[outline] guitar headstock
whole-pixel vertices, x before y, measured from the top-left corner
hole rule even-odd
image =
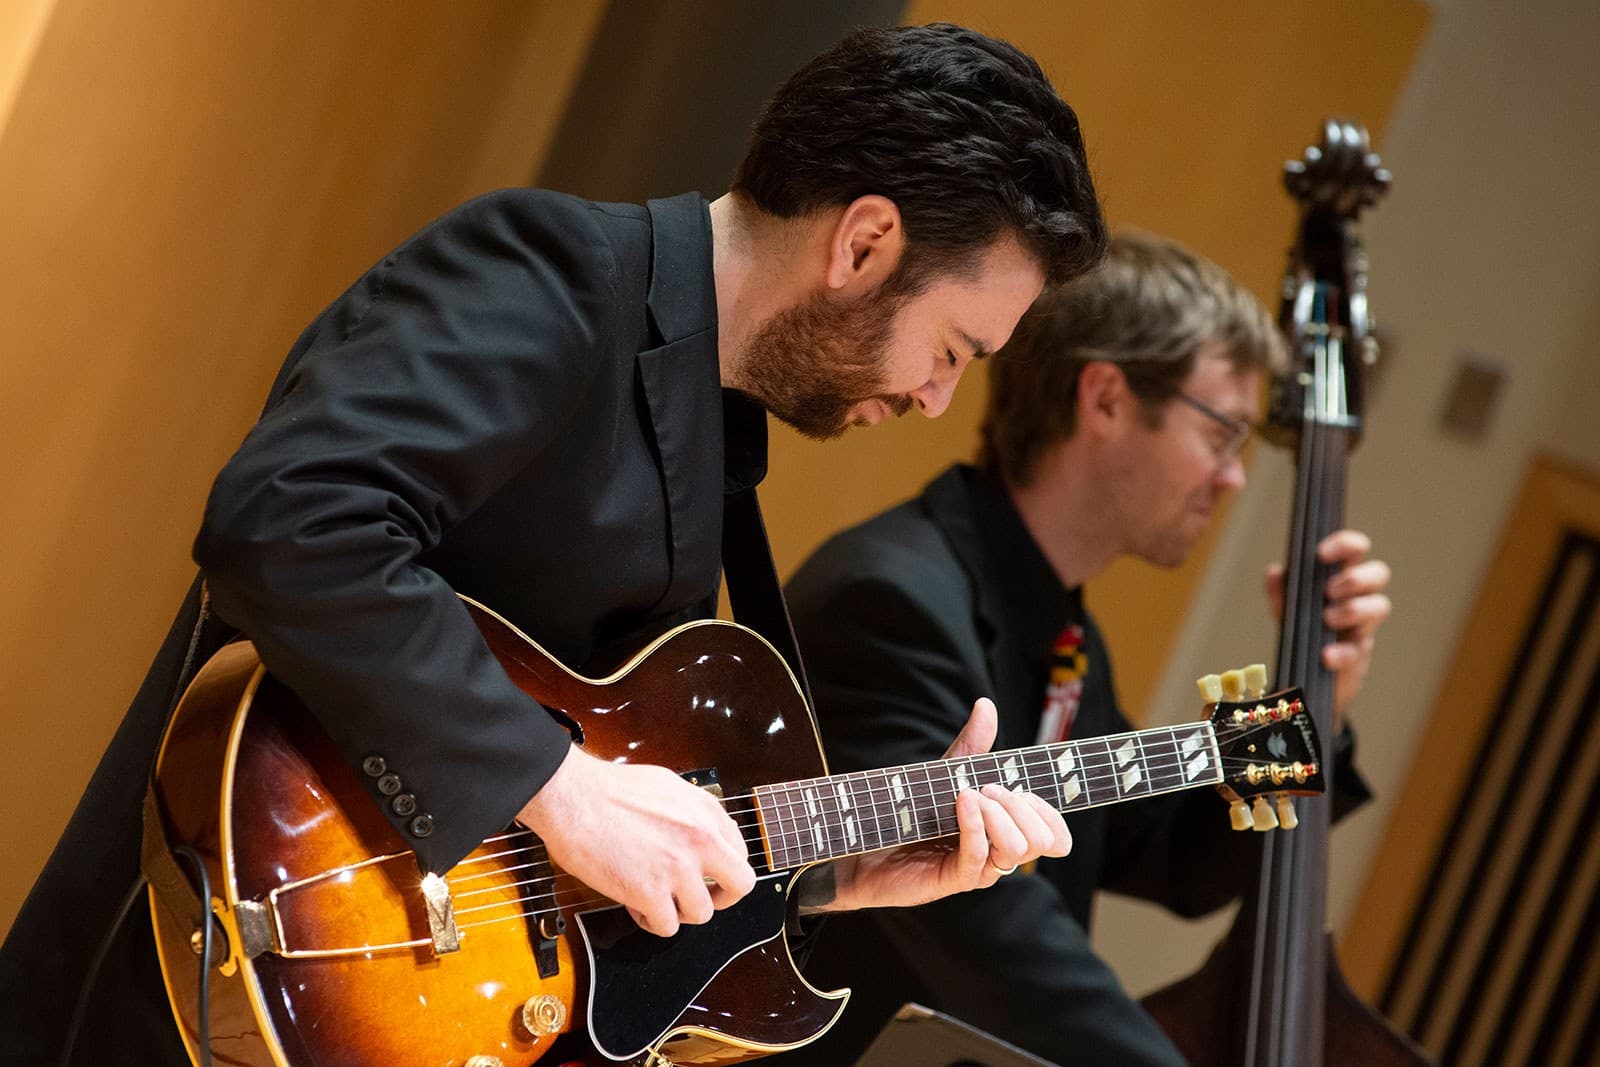
[[[1296,795],[1320,795],[1325,789],[1318,734],[1300,688],[1288,688],[1267,695],[1265,666],[1258,663],[1245,668],[1200,678],[1197,683],[1207,704],[1208,721],[1215,735],[1223,778],[1219,791],[1230,801],[1232,824],[1235,830],[1293,829],[1298,823],[1290,797]],[[1276,805],[1269,803],[1269,796],[1276,797]]]

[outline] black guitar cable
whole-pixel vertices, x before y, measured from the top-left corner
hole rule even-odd
[[[147,887],[147,878],[140,872],[119,908],[92,961],[71,1017],[58,1067],[69,1067],[76,1042],[97,977],[115,937]],[[211,918],[208,914],[200,917],[201,945],[198,990],[199,1016],[198,1044],[202,1067],[212,1067],[211,1051],[209,1047],[209,979],[212,929]],[[203,862],[194,850],[186,846],[178,846],[173,849],[174,854],[186,857],[197,871],[200,882],[200,900],[210,901],[209,877]]]
[[[120,907],[112,923],[95,954],[78,997],[69,1025],[59,1061],[59,1067],[69,1067],[78,1034],[96,978],[113,941],[147,884],[147,879],[141,871]]]

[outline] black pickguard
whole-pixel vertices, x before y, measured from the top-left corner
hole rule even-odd
[[[668,1030],[723,968],[743,951],[783,934],[790,871],[760,878],[750,893],[703,925],[683,925],[675,936],[664,939],[643,931],[621,906],[580,913],[576,916],[590,960],[591,989],[588,1010],[588,1029],[591,1041],[602,1054],[624,1061],[644,1052]]]

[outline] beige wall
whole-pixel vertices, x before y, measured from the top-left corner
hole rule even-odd
[[[603,5],[493,0],[464,5],[366,0],[329,4],[218,4],[202,0],[56,0],[0,17],[0,106],[13,101],[0,143],[0,339],[0,453],[7,457],[0,511],[7,563],[0,576],[0,678],[5,679],[5,744],[0,746],[0,777],[14,803],[26,797],[27,815],[5,819],[0,928],[6,930],[139,681],[193,571],[186,554],[209,479],[249,425],[279,361],[306,320],[370,262],[428,218],[486,188],[526,182],[542,155]]]
[[[1361,766],[1379,797],[1334,833],[1330,917],[1341,932],[1360,920],[1354,910],[1362,885],[1387,873],[1370,866],[1386,826],[1410,815],[1395,803],[1415,761],[1429,760],[1421,737],[1532,456],[1543,453],[1600,470],[1594,342],[1600,316],[1600,219],[1592,179],[1600,164],[1600,9],[1586,0],[1556,0],[1533,7],[1510,7],[1486,0],[1456,0],[1438,5],[1433,28],[1381,146],[1395,189],[1368,223],[1373,309],[1392,337],[1380,391],[1373,397],[1366,441],[1352,461],[1350,519],[1372,533],[1382,555],[1394,565],[1395,617],[1387,627],[1363,697],[1350,714],[1361,738]],[[1241,631],[1249,641],[1270,640],[1266,627],[1233,609],[1231,599],[1255,584],[1260,560],[1281,551],[1289,490],[1287,463],[1274,456],[1240,499],[1158,687],[1158,707],[1186,698],[1198,667],[1235,656]],[[1097,935],[1136,989],[1184,972],[1214,936],[1215,926],[1191,928],[1142,908],[1103,907]],[[1510,376],[1485,437],[1470,441],[1442,435],[1436,422],[1462,352],[1479,352],[1501,361]]]
[[[1369,0],[1335,5],[1285,4],[1270,0],[1204,6],[1157,0],[1104,4],[986,0],[915,0],[908,6],[905,22],[953,21],[1008,38],[1035,56],[1079,114],[1099,191],[1112,226],[1151,229],[1185,242],[1234,272],[1274,308],[1295,211],[1281,185],[1281,165],[1318,138],[1324,115],[1360,116],[1379,139],[1425,32],[1429,12],[1418,0]],[[828,534],[912,493],[947,463],[972,455],[985,386],[976,373],[941,420],[931,423],[916,417],[820,446],[787,432],[774,433],[772,471],[764,496],[780,568],[788,570]],[[1175,574],[1127,560],[1090,586],[1089,597],[1115,652],[1119,689],[1130,714],[1141,717],[1210,550],[1210,540]],[[1243,611],[1259,611],[1259,580],[1236,594]],[[1272,649],[1251,649],[1250,658],[1271,660]]]
[[[23,83],[54,4],[55,0],[13,0],[0,8],[0,132],[4,129],[19,90]]]
[[[10,862],[0,876],[0,931],[8,925],[144,670],[190,573],[186,551],[209,478],[249,423],[278,361],[303,323],[366,264],[431,215],[481,189],[522,181],[539,159],[603,5],[486,0],[454,5],[356,0],[336,5],[219,5],[196,1],[31,0],[0,16],[0,444],[8,458],[0,508],[9,564],[0,574],[0,674],[7,686],[0,777],[29,810],[0,831]],[[1498,299],[1472,285],[1446,315],[1429,319],[1436,248],[1465,272],[1473,243],[1439,244],[1452,222],[1423,201],[1457,192],[1461,217],[1483,217],[1472,166],[1447,167],[1475,138],[1466,91],[1477,68],[1526,64],[1538,92],[1560,94],[1578,70],[1554,18],[1531,43],[1507,13],[1499,23],[1472,4],[1447,12],[1451,49],[1430,51],[1426,94],[1413,93],[1397,139],[1381,136],[1429,20],[1418,0],[1369,0],[1348,4],[1021,3],[917,0],[907,20],[950,18],[1004,34],[1037,54],[1079,110],[1111,221],[1170,233],[1215,258],[1270,299],[1292,220],[1277,168],[1312,139],[1324,113],[1357,114],[1373,127],[1401,182],[1381,219],[1378,308],[1427,354],[1449,351]],[[1243,500],[1181,630],[1199,567],[1170,575],[1129,568],[1091,590],[1116,646],[1121,687],[1136,714],[1175,646],[1174,667],[1152,703],[1173,717],[1189,712],[1188,683],[1169,680],[1263,648],[1259,632],[1227,639],[1258,613],[1258,564],[1280,548],[1284,518],[1264,484]],[[829,532],[910,493],[945,463],[970,454],[983,389],[974,380],[941,422],[913,418],[822,448],[776,432],[767,504],[780,564],[787,570]],[[1438,508],[1494,507],[1509,494],[1505,472],[1539,435],[1539,403],[1560,408],[1567,433],[1600,440],[1566,388],[1579,366],[1571,331],[1539,343],[1567,361],[1539,370],[1535,394],[1518,394],[1514,435],[1497,439],[1484,503],[1470,489],[1487,449],[1437,448],[1397,413],[1368,448],[1380,475],[1352,501],[1359,518],[1406,507],[1419,491],[1400,461],[1419,445]],[[1411,619],[1386,650],[1381,683],[1393,705],[1424,707],[1447,651],[1453,608],[1468,597],[1484,547],[1476,530],[1459,531],[1430,559],[1431,515],[1384,526],[1387,542],[1409,544],[1413,599],[1447,588],[1438,616]],[[1595,262],[1576,250],[1597,228],[1563,231],[1556,220],[1535,235],[1580,258],[1575,276],[1593,282]],[[1404,387],[1432,403],[1444,378],[1417,356]],[[1496,158],[1497,196],[1530,194],[1514,177],[1528,158]],[[1575,182],[1592,159],[1556,153],[1559,176]],[[1144,941],[1124,954],[1129,967],[1172,952]],[[1401,743],[1376,763],[1392,781],[1410,752]],[[1520,327],[1540,317],[1526,285]],[[1520,109],[1495,128],[1513,134],[1528,116]],[[1496,234],[1497,245],[1521,236],[1522,220]],[[1563,192],[1562,211],[1588,210]]]

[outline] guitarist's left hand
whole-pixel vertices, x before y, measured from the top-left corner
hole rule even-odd
[[[833,901],[817,900],[805,910],[826,911],[889,906],[916,906],[955,893],[993,885],[1009,869],[1042,856],[1066,856],[1071,848],[1071,836],[1060,813],[1035,795],[990,784],[979,790],[963,790],[955,802],[960,835],[954,850],[947,840],[924,843],[847,858],[828,865],[835,882]],[[993,702],[984,697],[975,703],[968,721],[943,758],[988,753],[997,733],[997,714]]]

